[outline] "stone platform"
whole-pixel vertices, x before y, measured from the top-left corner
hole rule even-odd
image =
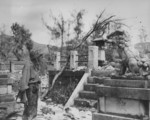
[[[103,79],[99,77],[94,77],[93,80],[100,84],[97,84],[95,89],[98,97],[98,109],[97,113],[94,113],[92,119],[93,120],[132,120],[136,119],[140,120],[142,119],[146,120],[150,119],[150,82],[146,80],[122,79]]]

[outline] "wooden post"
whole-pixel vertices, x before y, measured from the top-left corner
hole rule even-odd
[[[88,67],[89,69],[93,69],[94,67],[94,69],[98,68],[98,46],[89,46],[88,51]]]
[[[56,52],[56,57],[54,65],[54,67],[56,70],[60,70],[60,52]]]
[[[77,51],[71,51],[70,60],[70,69],[76,69],[78,66],[78,61],[77,63],[78,59],[77,53],[78,55]]]

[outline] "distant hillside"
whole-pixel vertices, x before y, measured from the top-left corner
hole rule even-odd
[[[40,50],[41,53],[48,53],[48,50],[47,45],[38,43],[33,41],[33,49],[36,50]]]
[[[33,50],[40,50],[41,53],[48,53],[48,48],[46,44],[41,44],[34,41],[33,42]],[[55,46],[53,46],[49,45],[51,50],[54,51],[58,51],[58,48]]]

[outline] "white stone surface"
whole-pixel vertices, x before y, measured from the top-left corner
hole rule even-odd
[[[85,82],[86,84],[89,76],[89,73],[84,73],[84,74],[80,81],[71,95],[69,99],[65,105],[65,107],[68,107],[74,105],[74,99],[78,97],[79,96],[79,92],[83,90]]]
[[[1,85],[0,88],[0,94],[7,94],[8,92],[8,86],[6,85]]]
[[[56,70],[60,70],[60,52],[56,52],[55,55],[56,53],[56,58],[54,63],[54,67]]]
[[[99,50],[98,56],[98,60],[100,60],[105,61],[106,59],[105,54],[105,50]]]
[[[70,60],[70,69],[76,69],[78,66],[78,61],[77,63],[78,59],[78,55],[77,57],[78,54],[77,51],[71,51]]]
[[[103,99],[103,103],[104,105],[99,106],[100,108],[100,110],[106,110],[102,112],[118,113],[123,114],[129,115],[127,114],[134,115],[145,115],[145,110],[144,106],[140,101],[129,99],[123,99],[115,98],[105,97],[105,99]],[[102,105],[102,102],[100,102],[101,103]]]
[[[12,85],[8,85],[7,88],[7,92],[8,94],[12,93]]]
[[[92,68],[97,69],[98,67],[98,46],[89,46],[88,49],[88,68],[90,69],[94,69]]]

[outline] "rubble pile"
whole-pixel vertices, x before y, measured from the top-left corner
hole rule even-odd
[[[63,108],[65,107],[61,104],[57,104],[53,102],[52,101],[50,97],[47,101],[44,102],[40,100],[40,98],[39,97],[38,104],[38,108],[37,117],[33,119],[36,120],[90,120],[92,119],[92,115],[91,111],[87,110],[80,110],[77,108],[73,107]],[[46,76],[40,76],[41,82],[41,87],[40,92],[44,92],[47,87],[48,83],[48,75],[44,75]],[[19,111],[19,116],[16,117],[15,120],[22,120],[22,116],[24,108],[24,105],[20,103],[17,103],[16,107],[16,111]],[[14,81],[19,82],[20,78],[22,73],[21,72],[17,73],[17,71],[15,75],[14,73],[10,75],[11,79],[16,80]]]
[[[105,77],[103,76],[107,77],[111,77],[109,76],[116,74],[116,68],[114,68],[114,67],[110,65],[108,65],[104,66],[100,67],[102,66],[97,67],[99,68],[92,71],[93,75],[98,75],[100,77]]]
[[[78,110],[78,109],[74,107],[70,107],[64,108],[64,106],[60,104],[55,104],[49,101],[50,102],[42,102],[39,98],[38,103],[38,110],[37,117],[33,119],[36,120],[91,120],[92,118],[92,112],[87,110]],[[22,120],[21,116],[19,116],[15,119],[18,120]],[[21,105],[19,109],[18,107],[18,110],[23,111],[22,107]]]

